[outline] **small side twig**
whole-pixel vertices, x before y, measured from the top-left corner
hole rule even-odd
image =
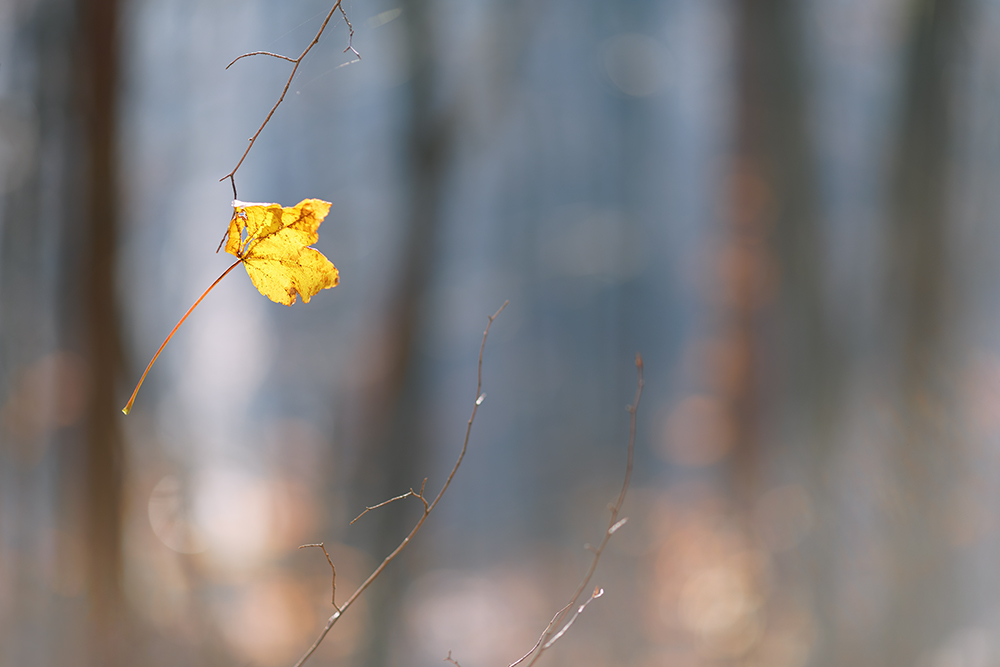
[[[291,58],[287,56],[266,51],[255,51],[242,54],[228,64],[225,69],[227,70],[238,61],[243,58],[259,55],[265,55],[295,63],[296,59]]]
[[[357,60],[361,60],[361,55],[353,46],[353,40],[354,32],[353,27],[345,11],[340,3],[338,1],[338,7],[347,26],[349,31],[349,42],[347,47],[342,51],[345,53],[349,50],[355,55]]]
[[[349,30],[349,43],[344,52],[350,51],[356,56],[356,60],[360,60],[361,56],[353,46],[354,29],[342,5],[343,0],[337,0],[327,14],[315,36],[298,57],[294,58],[266,51],[258,51],[250,52],[240,55],[227,65],[226,70],[242,58],[258,55],[263,55],[285,60],[294,64],[282,91],[277,101],[273,106],[262,123],[254,134],[248,141],[248,145],[234,168],[219,180],[223,181],[229,179],[232,186],[234,199],[238,198],[235,183],[235,175],[263,130],[284,99],[296,74],[298,69],[305,57],[319,41],[334,14],[339,10]]]
[[[619,520],[618,516],[629,488],[633,465],[637,411],[644,385],[642,356],[637,353],[635,359],[637,374],[637,384],[633,403],[626,408],[629,414],[629,430],[626,468],[623,484],[617,499],[610,507],[610,520],[601,542],[596,548],[588,546],[594,555],[590,565],[569,603],[554,616],[533,648],[521,658],[508,667],[514,667],[531,657],[527,667],[532,667],[546,650],[562,637],[590,602],[603,594],[603,590],[598,587],[586,602],[579,606],[571,617],[567,615],[571,608],[576,607],[581,596],[588,586],[607,544],[612,536],[627,520],[626,518]]]
[[[594,591],[584,604],[578,607],[575,613],[559,632],[552,636],[552,638],[547,642],[543,648],[547,649],[555,643],[560,638],[565,634],[579,616],[592,601],[600,597],[604,594],[604,590],[596,586]]]
[[[449,651],[447,656],[444,660],[444,661],[449,662],[453,664],[457,667],[461,667],[457,660],[453,659],[451,651]]]
[[[313,643],[293,667],[301,667],[317,649],[333,627],[346,611],[381,574],[385,569],[413,539],[438,504],[454,478],[467,452],[472,428],[477,412],[485,397],[482,391],[482,364],[486,341],[492,324],[510,302],[506,301],[493,315],[488,317],[488,323],[484,332],[479,353],[476,397],[467,425],[466,431],[458,458],[438,493],[430,503],[425,502],[425,506],[421,516],[414,526],[401,542],[378,566],[348,599],[329,619]],[[410,493],[404,494],[400,497],[417,496],[411,489]],[[420,495],[423,496],[423,487]]]
[[[424,489],[426,485],[427,477],[423,481],[420,493],[415,492],[412,488],[406,493],[369,507],[366,506],[366,509],[353,520],[349,523],[352,525],[368,512],[382,507],[396,501],[404,499],[411,496],[420,499],[423,503],[426,511],[428,508],[428,503],[424,496]]]
[[[514,667],[530,657],[540,645],[550,631],[554,626],[559,618],[569,609],[573,602],[570,602],[554,615],[534,646],[523,656],[508,667]]]
[[[325,544],[321,542],[322,543],[299,545],[299,549],[315,547],[321,548],[332,570],[332,583],[331,604],[340,612],[340,608],[335,604],[336,578],[336,569],[328,552],[325,548]]]

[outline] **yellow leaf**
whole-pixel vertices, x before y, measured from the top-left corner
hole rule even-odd
[[[317,230],[329,211],[331,203],[317,199],[307,199],[292,207],[282,207],[278,204],[251,204],[233,200],[234,213],[230,223],[226,239],[226,251],[239,258],[216,279],[184,314],[160,346],[145,369],[122,412],[127,415],[131,410],[137,394],[152,366],[167,344],[187,318],[224,277],[240,264],[244,264],[251,280],[260,292],[274,301],[291,306],[300,294],[305,302],[321,290],[336,286],[339,281],[339,273],[336,267],[319,252],[309,246],[318,240]]]
[[[234,213],[230,223],[225,250],[241,259],[251,280],[260,292],[275,302],[291,306],[299,294],[306,303],[320,290],[335,287],[339,281],[339,271],[323,254],[310,246],[318,241],[317,230],[329,211],[331,203],[317,199],[305,199],[292,208],[272,203],[249,203],[233,200]]]

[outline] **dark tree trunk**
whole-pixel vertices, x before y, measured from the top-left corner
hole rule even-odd
[[[81,330],[88,370],[85,452],[86,533],[88,537],[88,585],[96,621],[101,625],[95,639],[100,645],[109,641],[108,631],[120,601],[123,464],[124,452],[116,385],[121,373],[121,351],[116,282],[118,228],[117,123],[119,61],[117,0],[80,0],[78,83],[83,136],[83,155],[80,164],[84,197],[79,222],[84,227],[82,282],[82,312]],[[98,655],[103,662],[110,659],[107,646],[100,646]]]
[[[52,525],[54,500],[46,481],[55,476],[54,436],[41,420],[32,419],[46,407],[18,401],[22,378],[60,344],[58,333],[59,244],[64,231],[65,183],[68,170],[62,167],[74,158],[68,140],[72,115],[72,101],[69,90],[72,64],[73,0],[47,0],[6,12],[12,19],[13,51],[21,56],[1,63],[13,98],[22,104],[4,104],[2,120],[8,137],[15,133],[21,142],[0,186],[3,207],[0,234],[0,403],[4,413],[0,423],[0,549],[11,559],[6,565],[14,583],[9,598],[0,603],[10,622],[0,623],[0,657],[16,664],[42,664],[46,658],[58,655],[59,648],[39,649],[46,629],[60,624],[55,609],[37,602],[50,583],[33,574],[47,546],[39,526]],[[48,396],[33,396],[39,403]],[[29,408],[31,415],[25,415],[20,408]],[[16,423],[27,416],[27,424]]]
[[[951,369],[946,331],[954,313],[949,312],[948,219],[947,187],[949,174],[953,72],[959,52],[964,1],[913,1],[911,42],[904,67],[904,83],[899,105],[900,125],[894,165],[888,265],[890,269],[888,311],[896,317],[892,349],[898,360],[899,421],[891,458],[893,484],[899,500],[886,518],[890,568],[882,663],[890,665],[915,664],[923,651],[935,647],[958,622],[959,586],[953,548],[949,545],[947,507],[957,479],[961,451],[949,379]]]
[[[739,4],[736,56],[737,60],[736,149],[731,178],[728,269],[731,282],[728,330],[746,370],[731,391],[730,404],[738,440],[734,465],[740,498],[752,500],[760,471],[762,453],[756,440],[757,416],[774,408],[807,413],[806,423],[818,428],[822,412],[830,407],[837,383],[833,377],[832,350],[823,297],[823,256],[816,196],[814,152],[808,126],[803,49],[800,43],[803,27],[798,3],[791,0],[745,0]],[[762,367],[776,369],[766,377],[758,372]]]
[[[83,359],[82,387],[56,363],[48,395],[35,397],[48,405],[30,407],[49,416],[35,424],[36,450],[54,455],[40,463],[59,468],[58,498],[22,498],[24,513],[41,525],[48,525],[38,507],[59,507],[58,578],[73,577],[66,572],[82,571],[93,628],[88,637],[89,647],[77,646],[69,633],[52,632],[61,639],[24,647],[33,652],[43,645],[50,656],[90,654],[92,664],[116,664],[111,642],[120,602],[123,447],[115,385],[121,366],[115,283],[117,227],[117,187],[116,158],[118,53],[116,0],[50,0],[24,6],[16,32],[24,57],[2,65],[16,68],[17,93],[29,103],[37,138],[32,154],[23,156],[18,184],[6,184],[0,252],[0,364],[6,403],[17,388],[16,378],[41,359]],[[82,417],[61,414],[60,399],[72,394],[83,402]],[[44,441],[57,446],[45,450]]]
[[[356,507],[381,501],[419,487],[423,477],[430,477],[429,486],[444,479],[428,469],[428,444],[421,435],[421,414],[423,409],[420,359],[422,311],[433,270],[433,259],[438,238],[452,130],[449,117],[437,107],[436,48],[433,21],[434,3],[429,0],[410,0],[404,3],[402,19],[406,22],[409,50],[407,61],[410,68],[408,120],[404,128],[407,151],[406,172],[408,192],[403,242],[396,282],[370,357],[380,372],[363,399],[359,462],[352,495]],[[388,568],[370,592],[372,640],[363,662],[370,665],[388,665],[392,640],[399,630],[399,611],[405,578],[399,572],[413,569],[414,549]],[[418,501],[410,505],[394,505],[365,516],[374,558],[381,559],[394,549],[412,526]]]
[[[730,337],[745,370],[729,399],[736,442],[734,466],[735,497],[748,514],[760,494],[767,457],[804,463],[808,490],[815,502],[819,518],[813,536],[802,548],[806,569],[778,560],[776,573],[786,591],[809,585],[817,624],[833,633],[837,544],[832,498],[825,473],[835,436],[834,424],[842,405],[843,355],[835,343],[824,286],[825,257],[818,195],[816,155],[809,122],[805,38],[807,25],[796,0],[744,0],[739,4],[737,30],[737,148],[731,186],[733,211],[729,242],[742,270],[733,271]],[[836,637],[827,634],[815,649],[816,665],[837,664]],[[774,445],[766,452],[758,439],[763,419],[768,420]],[[777,428],[791,422],[794,433]]]

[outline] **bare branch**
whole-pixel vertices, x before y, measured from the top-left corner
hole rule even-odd
[[[528,656],[533,656],[527,666],[532,667],[544,652],[556,642],[566,632],[590,601],[604,593],[597,588],[587,602],[577,608],[576,612],[567,620],[568,610],[576,606],[582,594],[586,590],[595,571],[605,548],[611,537],[624,523],[626,519],[618,520],[618,516],[624,501],[630,482],[633,466],[637,410],[644,386],[643,371],[643,360],[637,352],[635,360],[637,375],[637,385],[633,403],[626,408],[630,415],[626,470],[622,487],[618,497],[614,504],[610,506],[611,517],[606,531],[601,542],[596,548],[588,546],[594,555],[590,565],[581,582],[567,605],[555,615],[532,650],[525,657],[514,663],[510,667],[522,662]],[[554,629],[561,624],[562,628],[553,636]]]
[[[461,665],[454,659],[452,657],[451,651],[449,651],[447,656],[444,660],[444,661],[449,662],[453,664],[457,667],[461,667]]]
[[[340,610],[335,603],[336,579],[336,572],[335,567],[329,554],[325,547],[324,543],[300,545],[298,548],[300,549],[313,547],[317,547],[321,548],[332,570],[332,584],[331,603],[336,609]]]
[[[412,540],[448,489],[462,462],[467,451],[473,423],[483,398],[482,389],[482,364],[486,341],[492,324],[510,302],[506,301],[489,319],[483,337],[479,353],[476,397],[469,420],[459,456],[439,492],[429,504],[425,503],[425,508],[420,518],[402,541],[380,564],[337,611],[329,619],[317,638],[300,659],[295,663],[294,667],[301,667],[316,650],[336,623],[347,610]],[[411,490],[400,497],[415,496],[424,500],[424,485],[418,495]]]
[[[294,64],[282,91],[277,101],[268,113],[265,119],[254,134],[248,141],[248,145],[234,168],[226,175],[222,177],[220,181],[230,179],[234,194],[234,198],[238,198],[236,193],[235,174],[241,166],[260,134],[284,99],[296,74],[299,67],[305,57],[319,41],[334,14],[339,10],[349,28],[349,43],[345,52],[350,49],[360,60],[360,55],[353,47],[353,28],[342,6],[343,0],[337,0],[325,17],[321,26],[312,40],[297,58],[292,58],[264,51],[260,51],[243,54],[232,61],[226,69],[240,59],[254,55],[266,55],[286,60]]]

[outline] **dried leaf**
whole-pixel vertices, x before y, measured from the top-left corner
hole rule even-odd
[[[227,252],[241,259],[251,280],[260,292],[275,302],[291,306],[300,294],[305,303],[320,290],[335,287],[339,281],[339,271],[321,252],[309,246],[318,241],[317,230],[329,211],[331,203],[317,199],[305,199],[292,208],[272,203],[249,203],[233,200],[234,213],[230,223],[225,248]]]

